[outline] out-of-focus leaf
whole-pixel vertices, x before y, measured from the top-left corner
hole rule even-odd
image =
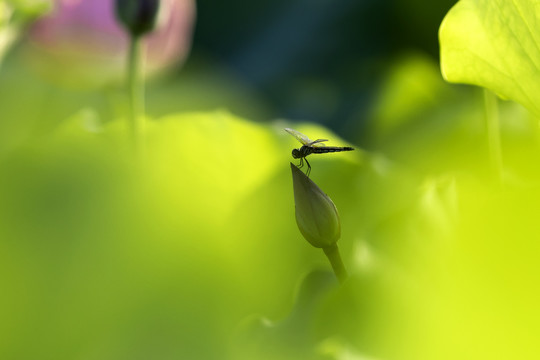
[[[458,184],[459,202],[459,221],[454,229],[455,234],[442,250],[436,254],[437,264],[430,267],[433,279],[425,284],[429,301],[425,314],[432,314],[424,317],[425,344],[418,347],[422,358],[446,360],[460,358],[490,359],[497,358],[537,358],[540,354],[536,340],[540,335],[540,313],[537,304],[540,299],[540,292],[534,284],[540,275],[540,268],[537,260],[540,255],[539,234],[537,223],[540,198],[539,187],[507,186],[503,189],[489,186],[481,182],[461,179]]]
[[[436,64],[431,58],[418,54],[410,54],[398,59],[389,70],[381,86],[373,107],[370,120],[371,125],[375,133],[369,133],[376,137],[387,136],[423,120],[422,116],[426,111],[438,106],[449,98],[455,97],[456,93],[442,78]]]
[[[478,85],[489,89],[503,97],[520,103],[538,115],[540,111],[540,106],[535,96],[540,92],[540,78],[538,74],[540,62],[540,25],[538,21],[540,10],[536,1],[526,0],[460,0],[449,12],[443,21],[440,28],[441,66],[443,75],[448,81]]]
[[[280,151],[275,135],[269,131],[269,127],[259,126],[225,112],[218,111],[206,113],[192,113],[171,115],[149,124],[148,141],[148,155],[154,177],[161,182],[159,193],[164,195],[164,199],[179,204],[192,204],[185,208],[191,217],[200,216],[203,221],[212,222],[218,219],[222,222],[235,208],[236,202],[262,184],[276,171],[280,160],[285,158],[285,153]],[[180,219],[180,214],[169,214]]]
[[[484,168],[480,163],[487,157],[484,133],[482,97],[471,88],[457,87],[444,82],[436,62],[429,58],[418,54],[411,54],[394,63],[381,87],[370,117],[368,130],[364,136],[371,148],[383,153],[389,158],[401,164],[429,174],[445,172],[456,169],[465,169],[480,173]]]
[[[50,10],[53,6],[54,0],[7,0],[3,2],[14,8],[14,10],[18,12],[17,16],[21,16],[32,17],[40,15]]]
[[[298,288],[294,306],[286,318],[274,321],[262,316],[251,316],[245,319],[237,331],[234,341],[234,358],[245,360],[252,359],[271,360],[306,359],[312,360],[323,359],[316,354],[317,340],[317,334],[313,331],[316,324],[317,314],[322,304],[332,290],[338,286],[335,276],[331,272],[319,271],[312,271],[303,278]]]

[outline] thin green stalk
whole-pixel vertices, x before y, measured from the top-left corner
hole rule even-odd
[[[128,63],[128,73],[129,113],[129,126],[130,138],[134,152],[139,155],[143,150],[144,140],[144,84],[142,80],[142,45],[141,36],[131,36]]]
[[[323,248],[323,250],[330,262],[333,270],[340,283],[343,283],[347,279],[348,275],[341,258],[339,250],[337,244],[333,244],[333,245]]]
[[[484,89],[485,116],[488,139],[488,143],[490,158],[492,172],[498,181],[502,183],[503,170],[503,166],[500,135],[500,128],[498,112],[498,105],[496,96],[488,90]]]

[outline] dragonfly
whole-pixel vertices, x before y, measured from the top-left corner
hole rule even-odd
[[[355,149],[351,147],[347,147],[325,146],[324,142],[328,141],[328,139],[323,139],[311,140],[305,135],[297,131],[290,128],[283,129],[286,131],[298,140],[302,145],[300,148],[292,150],[292,154],[293,158],[300,160],[299,168],[302,168],[305,160],[308,167],[306,174],[308,178],[311,171],[311,166],[308,161],[306,157],[311,154],[318,154],[338,152],[347,151],[351,151]]]

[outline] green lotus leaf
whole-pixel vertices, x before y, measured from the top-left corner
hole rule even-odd
[[[540,7],[537,1],[527,0],[460,0],[448,13],[442,23],[439,32],[441,51],[441,67],[444,78],[451,82],[471,84],[481,86],[493,91],[502,97],[516,101],[536,114],[540,114],[540,104],[535,99],[540,90],[540,21]]]

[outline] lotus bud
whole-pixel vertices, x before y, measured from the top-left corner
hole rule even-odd
[[[127,30],[132,36],[137,37],[143,35],[152,31],[156,24],[160,6],[160,0],[116,0],[116,4],[115,9],[117,18],[119,21]]]
[[[333,246],[339,240],[341,233],[341,228],[339,215],[337,209],[331,199],[308,177],[296,166],[291,163],[293,182],[296,221],[299,229],[306,240],[313,246],[319,248],[325,248]]]

